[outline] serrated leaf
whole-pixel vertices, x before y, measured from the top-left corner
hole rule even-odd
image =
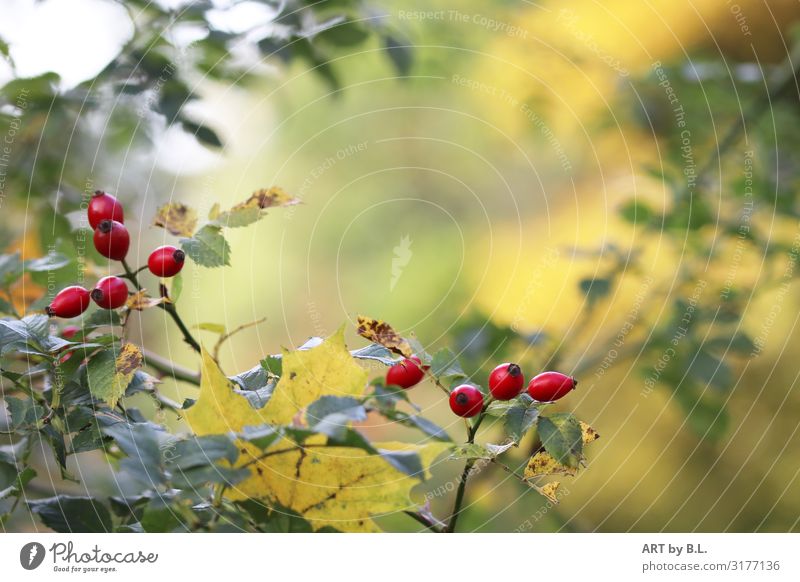
[[[198,224],[198,218],[197,213],[193,208],[181,203],[168,203],[158,209],[152,225],[163,228],[175,236],[192,237]]]
[[[418,480],[399,470],[391,461],[410,460],[409,456],[392,456],[390,452],[411,451],[419,456],[420,465],[427,471],[432,461],[447,445],[438,442],[423,446],[398,443],[374,443],[382,454],[374,454],[354,446],[324,446],[328,439],[323,435],[304,437],[302,449],[290,438],[280,438],[265,451],[248,442],[238,441],[242,453],[236,465],[247,463],[252,475],[225,493],[234,499],[253,498],[277,503],[304,516],[316,531],[330,525],[342,531],[377,531],[371,519],[372,515],[401,511],[414,506],[408,495]],[[285,425],[292,422],[300,412],[322,396],[363,398],[368,374],[354,360],[347,350],[342,330],[321,344],[309,349],[283,353],[281,378],[269,403],[261,410],[253,410],[245,399],[231,390],[229,382],[208,353],[204,352],[200,395],[196,404],[186,412],[187,421],[196,434],[215,434],[268,424]]]
[[[196,263],[201,266],[208,267],[215,267],[226,266],[230,264],[230,246],[222,234],[219,226],[206,225],[199,230],[192,238],[183,238],[180,242],[183,249],[190,258]]]
[[[407,340],[401,336],[386,322],[362,316],[358,316],[357,331],[359,335],[372,342],[380,345],[399,355],[409,358],[414,355],[411,346]]]
[[[120,351],[119,355],[115,357],[111,350],[102,352],[91,359],[87,366],[87,376],[90,392],[94,398],[105,401],[111,408],[115,407],[119,399],[123,396],[135,373],[142,366],[143,358],[140,348],[131,343],[126,343]]]
[[[571,413],[555,413],[548,416],[540,416],[537,423],[539,437],[546,451],[560,463],[572,467],[576,467],[581,457],[583,444],[581,427],[576,418]]]

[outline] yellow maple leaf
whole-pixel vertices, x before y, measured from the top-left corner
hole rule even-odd
[[[357,448],[324,446],[327,437],[319,435],[308,439],[302,448],[287,439],[281,439],[265,451],[247,442],[239,441],[241,455],[236,465],[250,468],[252,476],[227,490],[226,495],[234,499],[255,498],[277,503],[304,515],[316,530],[328,525],[343,531],[378,532],[371,516],[411,509],[410,491],[419,481],[395,468],[382,457]],[[196,434],[216,434],[264,424],[283,425],[292,423],[308,405],[324,395],[361,397],[366,389],[367,372],[357,364],[347,350],[342,330],[312,349],[283,353],[282,376],[269,402],[260,410],[253,409],[245,398],[233,391],[228,380],[208,353],[204,349],[200,394],[196,403],[187,412],[187,420]],[[433,460],[450,445],[436,442],[422,446],[403,443],[373,443],[377,450],[416,451],[426,472]]]

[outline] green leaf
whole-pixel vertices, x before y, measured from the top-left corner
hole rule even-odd
[[[63,495],[59,496],[27,502],[31,511],[37,515],[46,526],[60,533],[101,533],[110,532],[112,528],[111,517],[108,508],[98,501],[88,497],[77,497]]]
[[[447,442],[451,442],[452,440],[445,430],[429,420],[419,415],[410,415],[403,412],[390,409],[382,410],[382,414],[388,418],[403,425],[418,429],[437,440]]]
[[[519,443],[538,418],[539,412],[539,408],[534,406],[527,406],[523,404],[517,404],[506,411],[503,418],[506,434],[517,443]]]
[[[600,278],[594,279],[588,278],[580,281],[579,284],[580,291],[587,297],[588,304],[592,305],[597,301],[608,295],[611,290],[611,283],[610,279],[604,278]]]
[[[183,287],[183,278],[182,273],[179,273],[172,278],[169,293],[169,297],[173,304],[177,303],[182,293]]]
[[[43,257],[26,261],[25,264],[25,269],[32,272],[39,272],[54,271],[65,267],[70,264],[70,258],[60,253],[51,253]]]
[[[649,206],[636,199],[631,199],[626,202],[620,207],[619,212],[620,216],[629,223],[636,224],[648,224],[653,216],[653,212]]]
[[[392,366],[400,361],[390,350],[376,343],[373,343],[369,345],[359,349],[351,351],[351,355],[356,358],[377,361],[387,366]]]
[[[423,480],[425,472],[420,458],[418,453],[414,451],[403,451],[378,449],[378,452],[384,460],[385,460],[396,469],[410,476]]]
[[[548,416],[540,416],[537,424],[539,437],[546,451],[560,463],[570,467],[577,467],[582,454],[582,432],[578,421],[571,413],[555,413]]]
[[[48,331],[48,318],[44,315],[33,315],[27,316],[20,320],[10,320],[8,319],[0,320],[0,354],[3,354],[12,349],[19,349],[30,344],[41,345],[46,342],[49,336]]]
[[[400,40],[390,35],[384,36],[384,47],[387,55],[394,66],[398,74],[402,76],[407,76],[410,72],[413,61],[413,54],[408,42]]]
[[[114,439],[117,445],[127,456],[120,464],[121,468],[126,471],[139,482],[148,486],[163,482],[165,478],[162,456],[162,444],[167,441],[168,435],[154,425],[147,423],[132,423],[120,422],[104,428],[103,432]]]
[[[721,390],[727,390],[731,388],[733,384],[733,375],[730,366],[722,360],[705,350],[700,350],[688,359],[688,373],[693,379],[702,384],[709,385]]]
[[[465,378],[466,376],[452,351],[448,348],[444,348],[436,353],[432,359],[430,371],[433,376],[440,379]]]
[[[244,427],[242,432],[238,435],[240,439],[249,442],[262,449],[266,449],[276,442],[284,436],[282,431],[277,430],[273,427],[269,425],[254,427]]]
[[[474,444],[467,444],[458,446],[453,449],[449,458],[456,460],[465,459],[492,459],[512,448],[516,443],[510,442],[502,445],[498,445],[487,443],[486,445]]]
[[[205,322],[196,325],[195,328],[203,331],[207,331],[221,335],[226,334],[226,327],[222,324],[213,323],[209,322]]]
[[[181,246],[188,256],[200,266],[209,267],[215,267],[226,266],[230,264],[230,248],[228,243],[222,235],[220,227],[216,226],[206,225],[199,230],[192,238],[185,238],[181,239]]]
[[[215,131],[206,125],[194,122],[184,118],[181,118],[181,123],[184,129],[195,137],[200,143],[213,148],[222,148],[224,144]]]
[[[110,350],[106,350],[99,353],[92,358],[88,363],[86,367],[86,373],[89,390],[92,396],[96,399],[115,404],[118,399],[123,395],[126,387],[119,387],[115,381],[116,371],[116,358],[114,352]]]
[[[0,287],[7,287],[16,281],[24,273],[23,264],[20,258],[20,254],[18,253],[0,255]]]
[[[364,407],[359,400],[351,397],[341,397],[326,395],[311,403],[306,409],[306,419],[309,427],[318,432],[337,438],[343,437],[351,422],[360,422],[366,420],[367,415]]]
[[[229,437],[219,435],[195,437],[184,440],[179,440],[170,444],[173,446],[165,446],[163,454],[169,468],[185,470],[201,466],[207,466],[223,459],[232,465],[238,457],[239,452],[235,444]]]

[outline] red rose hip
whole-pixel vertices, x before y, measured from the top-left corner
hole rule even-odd
[[[120,202],[113,196],[99,190],[94,193],[88,207],[88,217],[89,223],[92,229],[96,229],[102,220],[114,220],[120,223],[124,223],[124,211]]]
[[[110,259],[120,261],[124,259],[127,254],[130,243],[129,233],[124,225],[117,221],[106,219],[100,222],[95,230],[93,240],[95,247],[100,254]]]
[[[171,245],[166,245],[157,248],[151,253],[148,259],[148,268],[155,276],[162,277],[172,277],[178,274],[182,270],[185,260],[185,252]]]
[[[451,393],[449,399],[449,404],[453,413],[462,417],[473,417],[480,413],[484,404],[483,394],[476,387],[466,384],[457,387]]]
[[[122,307],[126,302],[128,298],[128,288],[126,282],[119,277],[113,276],[102,278],[91,292],[91,299],[100,307],[106,309],[116,309]]]
[[[51,317],[70,318],[76,317],[82,314],[88,307],[90,300],[90,296],[89,291],[79,286],[70,286],[61,290],[46,309],[46,313]]]
[[[412,355],[412,357],[390,367],[386,375],[386,384],[398,386],[407,389],[412,387],[419,383],[424,377],[424,370],[418,357]]]
[[[535,400],[542,402],[549,402],[557,400],[563,397],[576,387],[578,383],[576,379],[561,373],[552,371],[548,371],[535,376],[530,382],[527,389],[527,393]]]
[[[517,364],[509,363],[505,363],[496,367],[491,373],[489,377],[489,390],[493,397],[498,400],[510,400],[516,397],[523,390],[524,384],[524,376],[520,368]]]

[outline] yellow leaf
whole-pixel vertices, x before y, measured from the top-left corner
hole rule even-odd
[[[193,235],[198,223],[198,219],[196,211],[187,205],[180,203],[169,203],[159,208],[152,224],[164,228],[173,235],[189,237]]]
[[[154,298],[147,296],[146,291],[143,289],[130,296],[126,303],[126,307],[130,310],[135,310],[142,311],[156,306],[160,304],[169,302],[168,298]]]
[[[346,447],[321,447],[327,438],[320,435],[307,440],[303,449],[287,439],[280,440],[265,452],[247,442],[238,442],[241,453],[237,465],[250,467],[252,476],[227,490],[226,495],[234,499],[256,498],[276,503],[305,515],[316,530],[327,525],[345,531],[377,531],[371,515],[401,511],[412,508],[409,491],[420,481],[397,470],[379,455],[372,455],[361,449]],[[342,329],[318,346],[307,350],[284,353],[281,378],[269,402],[260,410],[253,409],[245,398],[234,392],[228,380],[208,353],[203,349],[201,389],[197,402],[187,410],[186,418],[196,434],[217,434],[267,423],[278,425],[290,424],[311,403],[323,395],[361,397],[366,389],[367,372],[357,365],[347,350]],[[422,446],[399,443],[373,443],[376,449],[417,451],[425,471],[436,457],[450,446],[446,443],[437,442]]]
[[[557,474],[563,474],[573,476],[577,473],[576,469],[561,464],[546,451],[539,451],[530,459],[524,471],[524,478],[529,479],[541,476]]]
[[[121,396],[124,395],[125,391],[132,380],[135,372],[142,366],[143,360],[143,356],[139,347],[131,343],[125,343],[115,361],[115,373],[112,382],[112,390],[110,394],[106,399],[109,406],[113,409]]]
[[[543,486],[537,489],[539,493],[546,497],[548,500],[554,504],[558,504],[557,493],[560,486],[560,482],[555,481],[546,484]]]
[[[358,316],[358,325],[357,330],[359,334],[366,339],[375,343],[379,344],[395,353],[402,355],[407,358],[413,356],[413,351],[408,341],[398,334],[388,323],[363,316]]]
[[[600,436],[595,429],[588,424],[579,420],[582,433],[582,440],[584,444],[590,443],[600,438]]]

